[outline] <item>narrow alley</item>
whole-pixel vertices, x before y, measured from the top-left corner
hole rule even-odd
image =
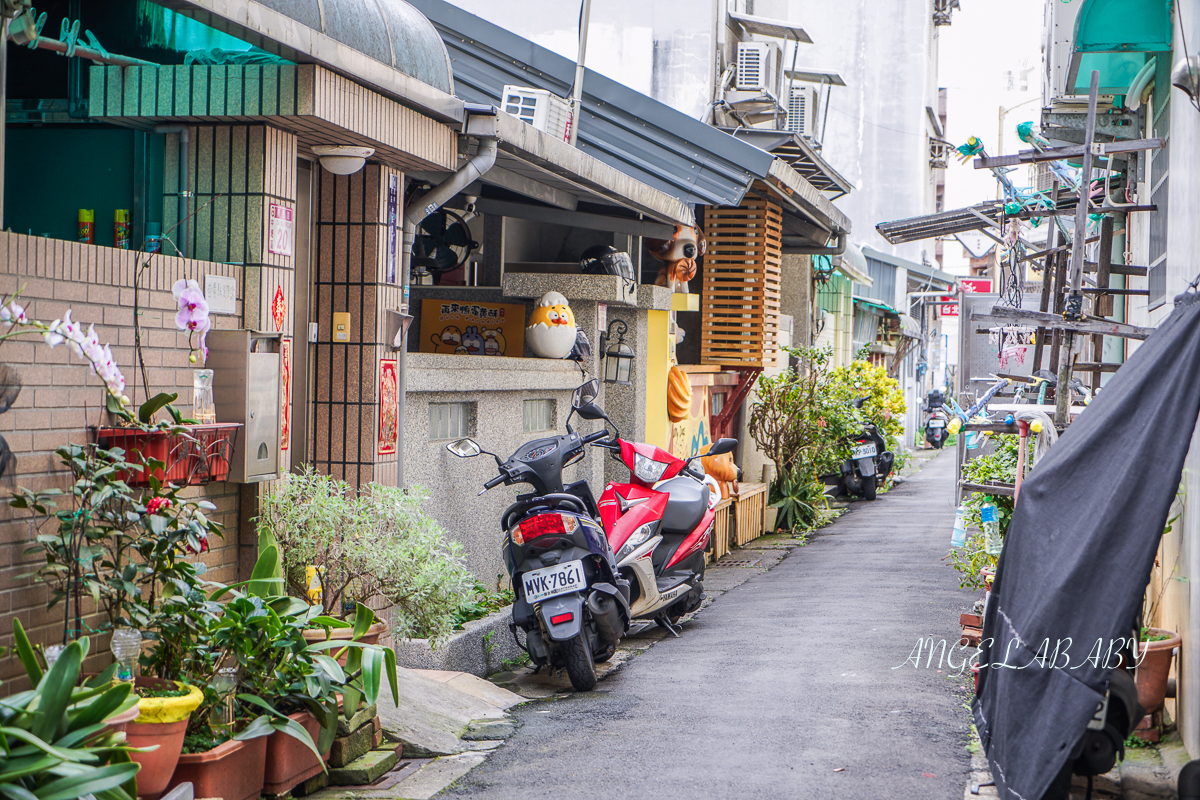
[[[860,503],[769,570],[728,591],[687,624],[680,640],[664,639],[590,692],[515,708],[521,726],[512,739],[446,793],[451,796],[521,798],[578,796],[653,797],[961,798],[970,767],[966,680],[943,667],[915,668],[909,658],[919,638],[958,640],[958,613],[968,610],[972,599],[943,561],[953,520],[953,460],[947,452],[873,503]],[[754,560],[755,549],[735,551],[728,559]],[[720,568],[708,582],[720,587]]]

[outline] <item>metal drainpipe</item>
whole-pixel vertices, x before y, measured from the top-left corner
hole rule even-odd
[[[187,253],[188,218],[191,212],[190,205],[191,194],[188,190],[189,170],[189,149],[190,135],[188,126],[179,124],[159,124],[154,127],[154,132],[165,135],[174,133],[180,136],[181,153],[180,157],[181,173],[179,180],[181,201],[183,205],[179,226],[180,232],[178,239],[182,246],[177,244],[176,248],[181,256],[186,257]]]
[[[498,146],[493,122],[490,134],[478,133],[479,148],[477,152],[459,171],[404,209],[401,260],[402,292],[402,310],[409,314],[410,279],[411,263],[417,227],[424,219],[451,199],[464,188],[490,170],[496,161]],[[407,380],[407,334],[398,355],[398,393],[401,404],[401,412],[397,435],[397,485],[401,487],[404,483],[404,461],[405,453],[403,409],[406,404]],[[468,119],[468,135],[472,134],[470,123],[475,117]]]
[[[819,247],[799,244],[789,245],[789,241],[796,242],[802,241],[801,237],[794,237],[786,236],[782,237],[782,246],[781,250],[783,254],[816,255],[840,255],[845,252],[848,240],[848,233],[837,233],[837,244],[831,246]]]

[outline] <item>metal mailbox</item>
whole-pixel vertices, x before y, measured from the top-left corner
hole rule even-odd
[[[281,334],[242,330],[210,331],[207,337],[209,353],[205,366],[214,370],[213,390],[217,419],[221,422],[239,422],[244,425],[230,459],[229,482],[254,483],[278,478],[281,428]]]

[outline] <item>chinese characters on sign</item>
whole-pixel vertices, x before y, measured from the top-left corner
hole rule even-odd
[[[380,400],[378,450],[378,455],[387,455],[396,453],[398,437],[398,378],[397,361],[393,359],[382,359],[380,363],[380,372],[379,395]]]
[[[990,278],[961,278],[958,282],[963,292],[972,293],[990,293],[992,289],[992,282]],[[941,307],[940,316],[945,317],[959,317],[959,303],[952,303]],[[943,301],[951,301],[952,297],[947,296],[938,298]]]
[[[520,304],[466,303],[437,299],[424,299],[421,305],[420,351],[429,353],[522,357],[524,345],[525,306]]]
[[[277,287],[271,306],[271,312],[276,328],[276,332],[281,332],[286,316],[287,307],[281,285]]]
[[[205,276],[204,294],[209,306],[209,314],[233,315],[237,313],[236,305],[237,297],[237,282],[236,278],[209,274]]]
[[[290,417],[291,395],[292,361],[292,341],[289,337],[281,341],[281,396],[282,400],[281,415],[281,451],[286,451],[290,449]]]
[[[270,203],[269,242],[268,248],[270,253],[288,256],[293,256],[294,209],[277,203]]]
[[[397,224],[398,212],[398,177],[395,173],[389,176],[387,209],[388,247],[386,275],[387,282],[393,284],[397,283],[396,266]]]

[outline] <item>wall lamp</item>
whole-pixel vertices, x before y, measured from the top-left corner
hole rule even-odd
[[[604,382],[627,385],[631,384],[631,373],[636,354],[630,346],[624,343],[624,334],[629,331],[627,325],[623,320],[616,319],[609,324],[607,332],[601,334],[600,349],[604,355]],[[616,342],[612,342],[615,328]]]
[[[349,175],[357,172],[363,167],[367,158],[374,154],[375,150],[367,147],[328,145],[313,145],[312,150],[318,158],[322,167],[333,174],[342,175]]]

